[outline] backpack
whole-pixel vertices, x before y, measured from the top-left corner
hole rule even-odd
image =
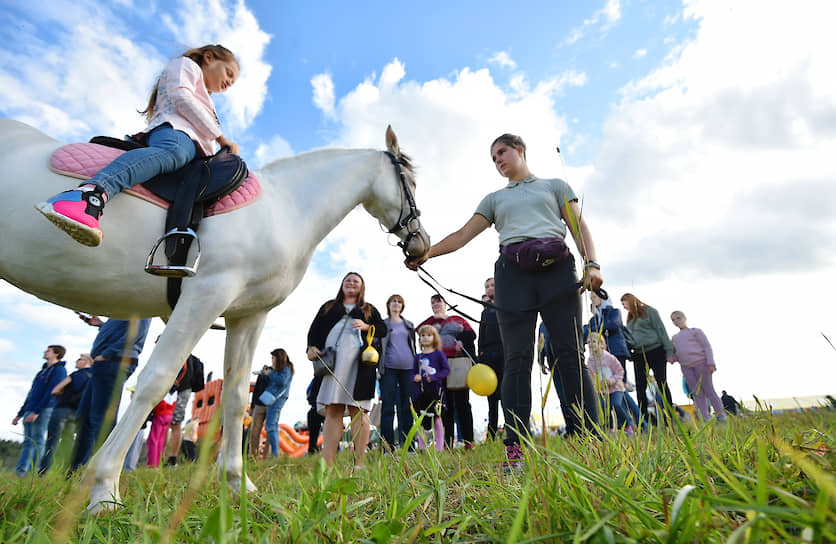
[[[205,386],[204,365],[197,357],[190,354],[189,361],[192,365],[191,385],[191,389],[193,393],[204,390]]]

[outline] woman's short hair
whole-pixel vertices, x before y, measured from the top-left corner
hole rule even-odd
[[[398,294],[393,294],[387,299],[386,303],[386,307],[387,315],[392,316],[390,311],[389,306],[392,301],[396,301],[400,302],[401,306],[401,314],[406,305],[402,296]]]
[[[490,147],[491,151],[497,143],[503,143],[511,147],[516,148],[522,147],[523,151],[523,157],[526,158],[526,151],[527,147],[523,140],[520,136],[508,133],[505,133],[494,140]]]

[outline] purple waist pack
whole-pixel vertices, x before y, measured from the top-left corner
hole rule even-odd
[[[531,239],[521,242],[500,247],[501,253],[524,271],[532,272],[541,271],[566,258],[569,254],[569,249],[564,240],[558,237],[550,238]]]

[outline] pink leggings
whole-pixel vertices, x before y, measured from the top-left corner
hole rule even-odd
[[[704,364],[693,367],[682,367],[682,372],[690,391],[694,397],[697,408],[702,416],[703,420],[707,421],[710,417],[708,406],[709,402],[713,408],[716,415],[725,415],[724,408],[713,386],[712,379],[714,368]]]
[[[167,431],[172,420],[173,414],[166,414],[161,416],[155,416],[152,422],[148,437],[146,442],[147,452],[147,467],[159,467],[165,444]]]

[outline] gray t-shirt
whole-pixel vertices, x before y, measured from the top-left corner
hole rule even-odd
[[[477,207],[475,212],[483,216],[496,227],[500,238],[500,245],[507,245],[537,238],[566,237],[566,226],[561,217],[560,208],[567,202],[578,200],[571,187],[562,179],[542,179],[532,175],[520,181],[510,181],[507,186],[486,196]]]

